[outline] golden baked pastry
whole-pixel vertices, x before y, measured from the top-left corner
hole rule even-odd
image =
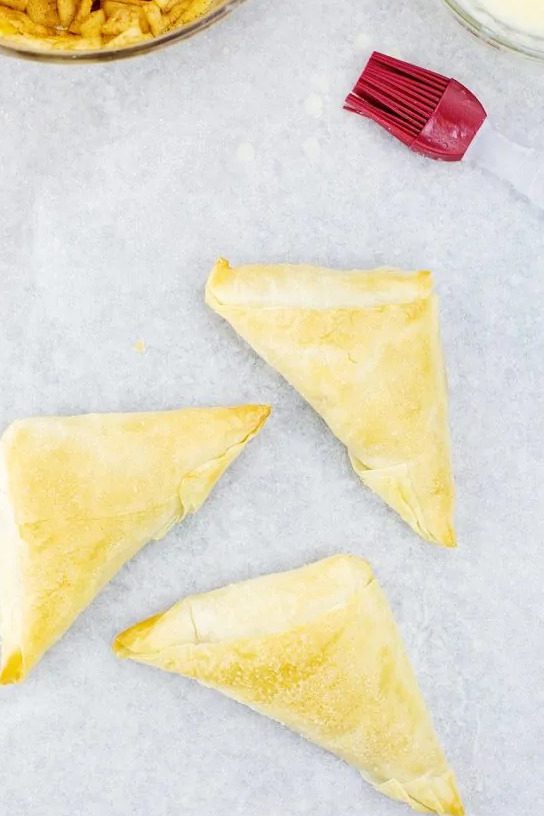
[[[268,406],[242,406],[233,408],[206,408],[142,414],[111,414],[27,419],[13,423],[0,439],[0,602],[2,653],[0,683],[19,682],[127,560],[151,539],[160,539],[175,524],[200,507],[218,479],[269,417]]]
[[[282,723],[356,767],[377,790],[422,812],[461,816],[463,809],[453,774],[440,747],[387,601],[365,560],[341,554],[290,572],[265,576],[182,600],[164,613],[137,624],[118,636],[113,647],[118,655],[196,679]]]
[[[451,473],[446,384],[440,340],[437,304],[430,272],[405,273],[394,269],[340,272],[303,265],[249,266],[231,268],[226,260],[219,260],[212,272],[206,288],[206,302],[230,323],[247,342],[291,383],[324,419],[334,434],[346,445],[354,469],[363,482],[386,501],[422,538],[448,546],[456,546],[453,524],[454,487]]]

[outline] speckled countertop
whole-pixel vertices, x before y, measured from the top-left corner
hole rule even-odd
[[[534,816],[543,802],[542,739],[544,728],[543,512],[544,498],[544,217],[492,178],[468,167],[432,164],[405,151],[377,128],[342,111],[342,101],[373,45],[453,75],[477,91],[507,135],[536,144],[544,142],[544,68],[495,52],[463,31],[438,0],[346,0],[341,3],[250,0],[238,13],[193,40],[132,62],[67,68],[0,59],[0,373],[0,424],[34,413],[156,409],[183,405],[270,401],[274,418],[220,482],[201,512],[129,563],[22,686],[0,691],[0,813],[21,816],[389,816],[409,811],[375,794],[351,768],[273,723],[192,682],[115,659],[108,648],[115,632],[186,594],[348,549],[370,559],[396,611],[411,656],[466,800],[468,816]],[[345,267],[386,264],[433,268],[442,302],[442,325],[451,392],[451,418],[458,493],[459,551],[443,551],[421,542],[355,479],[343,449],[301,399],[202,304],[204,279],[218,254],[237,262],[291,260]]]

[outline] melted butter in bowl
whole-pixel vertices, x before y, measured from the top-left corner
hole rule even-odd
[[[463,23],[483,39],[493,44],[513,50],[538,59],[544,59],[544,0],[445,0],[446,4],[452,9]]]
[[[509,28],[526,35],[538,37],[544,37],[544,0],[479,0],[473,3],[475,11],[488,15],[493,19],[499,21]]]

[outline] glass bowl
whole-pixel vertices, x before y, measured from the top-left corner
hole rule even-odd
[[[0,54],[44,62],[66,63],[99,62],[126,58],[140,55],[193,36],[209,27],[226,16],[246,0],[215,0],[207,13],[187,24],[173,29],[153,38],[115,49],[104,48],[100,49],[79,51],[58,49],[40,50],[36,47],[33,48],[30,39],[28,47],[20,42],[11,44],[9,39],[0,37]]]
[[[450,8],[462,24],[481,39],[494,46],[531,58],[544,61],[544,36],[534,36],[529,33],[517,30],[482,10],[477,0],[444,0],[445,4]]]

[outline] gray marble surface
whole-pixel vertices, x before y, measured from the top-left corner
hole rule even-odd
[[[498,182],[469,167],[434,164],[409,153],[372,125],[341,111],[342,100],[373,46],[454,75],[475,89],[508,136],[538,145],[544,129],[544,68],[495,52],[462,30],[438,0],[249,1],[236,15],[193,40],[134,61],[98,66],[48,66],[0,59],[0,424],[37,413],[156,409],[186,405],[268,401],[275,407],[269,424],[224,477],[201,512],[129,563],[22,686],[0,691],[0,813],[25,816],[393,816],[409,810],[378,796],[346,765],[264,718],[194,683],[114,658],[108,645],[118,630],[186,594],[346,550],[371,560],[395,609],[416,670],[465,797],[469,816],[533,816],[544,801],[542,766],[544,719],[543,543],[544,217]],[[236,262],[308,261],[340,267],[386,264],[433,268],[442,302],[442,325],[451,392],[451,417],[458,495],[459,550],[451,553],[423,543],[355,479],[343,449],[300,398],[203,305],[203,281],[219,254]],[[145,355],[133,349],[138,339],[146,341]]]

